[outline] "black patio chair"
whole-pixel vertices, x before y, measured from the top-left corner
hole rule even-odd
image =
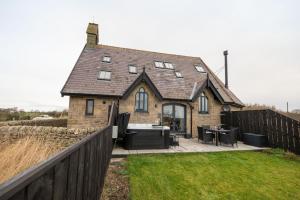
[[[230,130],[233,129],[236,131],[237,136],[237,140],[239,141],[243,141],[242,134],[240,131],[239,127],[230,127]]]
[[[202,126],[202,130],[200,128],[200,136],[202,139],[202,143],[211,143],[209,142],[213,143],[214,137],[214,136],[213,132],[212,132],[208,130],[211,127],[207,125],[203,125],[205,126]],[[199,142],[199,137],[198,140]],[[202,132],[202,135],[201,133]]]
[[[203,140],[203,135],[205,130],[210,128],[210,126],[206,125],[204,125],[200,127],[199,126],[197,127],[198,133],[198,143],[199,141],[199,140]]]
[[[221,132],[219,136],[220,142],[220,144],[227,144],[225,145],[231,144],[233,148],[235,143],[238,148],[237,138],[238,132],[239,129],[237,128],[232,128],[229,133],[223,133]]]
[[[170,146],[179,146],[179,139],[177,135],[175,134],[171,134],[169,137]]]

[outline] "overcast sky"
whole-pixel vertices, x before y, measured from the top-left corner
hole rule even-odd
[[[288,100],[291,109],[300,108],[300,1],[283,0],[242,0],[179,1],[169,0],[151,0],[147,1],[137,0],[116,1],[112,0],[82,1],[23,1],[1,0],[0,8],[0,107],[11,107],[15,106],[29,110],[33,109],[50,110],[68,108],[68,97],[61,98],[60,92],[86,41],[86,29],[88,22],[98,23],[100,27],[100,43],[117,46],[201,57],[212,70],[223,80],[224,70],[220,69],[224,66],[223,50],[229,49],[229,88],[245,103],[256,103],[272,105],[284,110]]]

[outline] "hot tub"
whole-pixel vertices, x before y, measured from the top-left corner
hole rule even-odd
[[[124,143],[124,148],[129,150],[148,149],[168,149],[169,147],[169,142],[170,128],[167,126],[160,126],[149,124],[128,124],[127,130],[127,134],[125,134]]]

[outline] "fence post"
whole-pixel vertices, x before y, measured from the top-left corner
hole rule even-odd
[[[287,133],[288,143],[288,147],[289,151],[294,152],[295,152],[295,148],[294,139],[296,139],[292,136],[294,136],[293,131],[293,120],[289,118],[287,118]]]
[[[286,116],[282,116],[281,119],[282,124],[282,128],[281,131],[282,129],[283,147],[286,152],[289,148],[288,141],[288,135],[287,122],[287,118]]]
[[[299,132],[300,126],[300,122],[299,122],[295,120],[293,121],[294,123],[293,122],[294,129],[294,133],[295,149],[295,153],[299,155],[300,155],[300,130]]]
[[[277,133],[277,139],[278,141],[277,140],[278,145],[280,148],[284,148],[282,134],[282,116],[280,114],[276,113],[277,127],[276,125]]]

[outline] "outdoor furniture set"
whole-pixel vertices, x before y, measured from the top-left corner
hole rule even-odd
[[[239,129],[236,127],[234,127],[230,129],[225,129],[220,127],[216,127],[212,128],[209,126],[203,126],[201,127],[197,127],[198,129],[198,141],[201,140],[202,140],[203,143],[211,143],[216,145],[217,147],[219,144],[228,145],[232,145],[233,148],[234,146],[235,143],[237,147],[238,146],[237,141],[238,141],[238,137]]]

